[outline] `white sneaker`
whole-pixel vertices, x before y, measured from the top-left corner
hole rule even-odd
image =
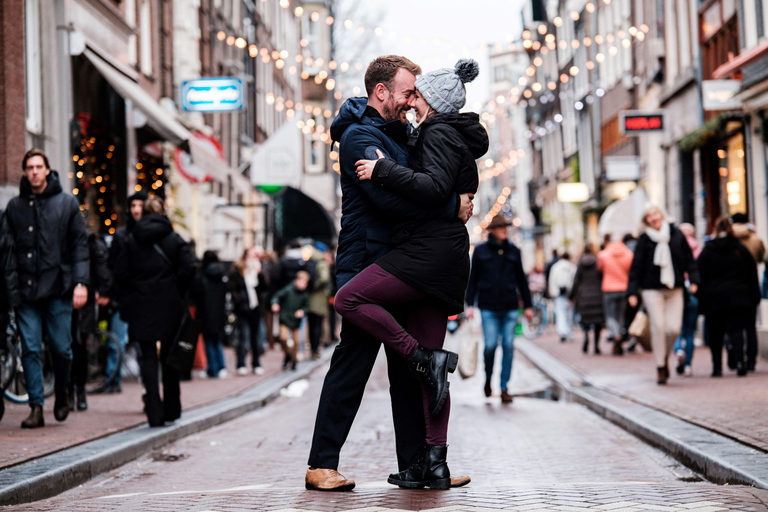
[[[253,374],[258,375],[262,375],[265,373],[264,369],[260,366],[256,366],[258,367],[253,368]]]
[[[219,379],[224,379],[228,377],[228,371],[225,369],[221,369],[218,373],[218,375],[217,375]]]
[[[203,379],[207,379],[208,377],[206,370],[200,370],[198,374],[198,378]]]
[[[238,367],[236,371],[237,375],[244,376],[248,374],[248,369],[245,367]]]
[[[686,377],[693,377],[692,368],[690,365],[686,365],[684,369],[684,374],[682,374]]]

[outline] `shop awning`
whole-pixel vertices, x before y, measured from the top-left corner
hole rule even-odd
[[[230,171],[229,166],[216,154],[212,152],[202,143],[186,128],[174,118],[173,114],[164,108],[135,82],[124,75],[90,49],[86,48],[83,53],[88,59],[119,95],[128,100],[146,116],[148,125],[164,139],[186,150],[187,148],[195,165],[202,169],[213,178],[219,181],[226,182]]]
[[[635,234],[639,226],[648,201],[647,196],[643,188],[638,187],[627,196],[612,203],[605,209],[599,221],[598,228],[599,235],[612,234],[614,240],[619,240],[626,234]]]
[[[336,229],[330,216],[323,206],[302,192],[292,187],[285,187],[275,198],[275,216],[276,234],[284,243],[297,238],[310,238],[330,245],[336,242]]]

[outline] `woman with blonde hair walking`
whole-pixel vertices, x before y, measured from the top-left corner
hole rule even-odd
[[[649,319],[653,354],[657,369],[657,384],[666,384],[669,377],[668,359],[681,328],[684,299],[685,273],[688,272],[689,293],[696,293],[700,281],[699,274],[691,249],[682,232],[667,220],[659,206],[651,205],[646,208],[642,220],[641,229],[642,233],[638,241],[629,275],[629,282],[627,292],[629,305],[636,308],[640,294]]]

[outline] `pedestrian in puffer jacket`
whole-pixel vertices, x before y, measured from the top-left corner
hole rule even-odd
[[[0,272],[2,272],[2,277],[0,280],[0,344],[6,343],[5,331],[6,331],[9,319],[9,309],[18,306],[20,302],[16,269],[16,256],[12,237],[8,228],[7,219],[5,213],[0,209]],[[4,413],[4,401],[0,395],[0,421]]]
[[[226,276],[217,256],[213,251],[206,251],[203,256],[201,271],[197,273],[193,282],[190,294],[196,306],[196,317],[201,323],[201,329],[203,336],[208,367],[207,372],[208,377],[215,378],[225,378],[227,373],[223,350],[224,328],[226,321],[226,298],[228,277]]]
[[[578,262],[572,290],[569,298],[574,302],[576,309],[580,314],[582,327],[585,334],[585,338],[582,350],[585,354],[588,350],[590,330],[594,332],[594,354],[600,354],[599,343],[600,332],[604,323],[602,284],[603,276],[597,265],[597,257],[594,252],[594,245],[588,242],[585,246],[584,253]]]

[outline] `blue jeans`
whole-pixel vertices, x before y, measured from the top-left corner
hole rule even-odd
[[[685,349],[685,365],[690,367],[694,351],[694,335],[696,330],[698,315],[698,300],[695,295],[688,294],[688,300],[684,305],[682,327],[680,335],[677,339],[674,348],[674,352]],[[683,340],[685,343],[683,348]]]
[[[500,383],[500,388],[505,391],[511,377],[514,352],[514,338],[519,310],[501,311],[480,310],[485,342],[484,355],[486,379],[490,380],[493,373],[495,354],[499,341],[499,337],[501,334],[502,357]]]
[[[205,335],[203,336],[208,367],[207,370],[208,377],[217,377],[220,370],[225,369],[226,367],[224,356],[221,336],[209,336]]]
[[[566,339],[571,339],[572,335],[573,317],[573,308],[566,296],[559,296],[554,298],[554,303],[556,330],[560,337]]]
[[[29,403],[44,405],[42,348],[43,328],[45,328],[46,342],[52,358],[56,389],[67,389],[69,382],[72,359],[72,344],[71,327],[73,307],[71,298],[55,298],[32,304],[24,303],[16,308],[16,316],[22,343],[22,363],[26,387],[29,395]]]
[[[118,340],[122,352],[124,355],[128,339],[128,324],[121,317],[119,312],[115,312],[111,317],[109,321],[109,332],[113,334]],[[108,345],[109,348],[107,356],[105,373],[110,376],[118,362],[118,355],[116,351],[112,350],[112,345]],[[121,384],[121,372],[118,371],[115,378],[114,383],[117,384]]]

